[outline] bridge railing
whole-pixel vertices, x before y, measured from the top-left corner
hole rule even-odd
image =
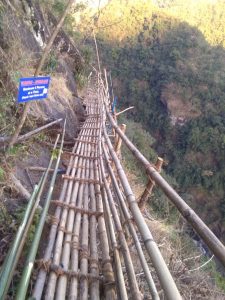
[[[168,198],[175,206],[181,214],[187,221],[201,238],[215,256],[221,263],[225,268],[225,247],[222,243],[209,228],[195,212],[170,185],[159,173],[156,169],[154,165],[149,162],[144,155],[140,152],[119,127],[110,110],[109,102],[110,104],[108,89],[103,87],[104,95],[105,99],[104,104],[106,115],[108,119],[116,134],[121,138],[123,142],[131,152],[136,159],[141,163],[147,174],[156,184],[164,193]],[[101,84],[104,84],[103,80]]]

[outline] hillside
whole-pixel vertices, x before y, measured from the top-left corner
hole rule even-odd
[[[168,196],[168,189],[176,194],[175,189],[205,221],[219,238],[224,241],[225,186],[224,182],[225,112],[225,51],[223,47],[223,2],[211,0],[185,3],[180,0],[131,1],[125,0],[72,2],[63,26],[58,32],[39,74],[52,77],[47,99],[43,101],[32,101],[20,137],[55,120],[55,126],[41,131],[24,140],[18,139],[12,147],[7,147],[10,136],[15,132],[26,105],[17,103],[18,82],[21,77],[33,76],[48,43],[67,5],[67,1],[61,0],[42,1],[22,0],[3,0],[0,5],[0,219],[0,299],[42,299],[66,299],[70,298],[89,299],[149,299],[153,296],[151,275],[160,298],[180,299],[179,292],[184,299],[225,300],[224,273],[225,258],[222,244],[187,205],[181,198],[182,205],[175,207],[174,196]],[[118,99],[118,110],[134,104],[135,109],[117,117],[118,124],[127,123],[126,135],[135,146],[126,145],[126,136],[121,135],[123,141],[121,151],[117,149],[120,134],[111,113],[111,104],[102,109],[103,102],[108,103],[106,83],[98,69],[93,29],[96,34],[101,66],[111,70],[114,92]],[[143,209],[139,200],[150,178],[154,190],[148,198],[148,205]],[[159,155],[164,158],[164,164],[159,176],[154,165]],[[147,157],[139,160],[135,153]],[[209,22],[215,16],[215,25]],[[167,189],[159,181],[166,183]],[[206,228],[208,236],[203,235]]]
[[[224,161],[225,129],[224,113],[225,101],[225,51],[222,45],[224,33],[224,1],[160,1],[152,3],[145,1],[111,1],[94,19],[93,25],[97,26],[98,39],[101,50],[101,55],[106,67],[111,69],[114,80],[114,88],[119,97],[119,106],[135,105],[135,110],[129,114],[130,118],[142,123],[147,130],[155,137],[156,141],[154,147],[157,153],[165,158],[168,163],[166,169],[168,173],[176,178],[183,196],[211,227],[220,238],[224,239],[224,189]],[[81,26],[84,31],[86,26]]]

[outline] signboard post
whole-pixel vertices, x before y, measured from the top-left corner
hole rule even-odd
[[[20,81],[18,95],[18,101],[19,103],[23,102],[26,102],[34,100],[41,100],[47,98],[48,89],[50,81],[50,77],[33,77],[29,78],[21,78]]]

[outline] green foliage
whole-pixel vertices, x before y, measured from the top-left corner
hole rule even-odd
[[[48,57],[47,61],[45,65],[45,69],[47,73],[51,74],[54,73],[54,70],[55,72],[58,65],[58,58],[56,53],[55,52],[51,52],[49,56]]]
[[[152,147],[152,146],[154,142],[154,138],[145,130],[143,128],[140,124],[127,119],[124,117],[119,117],[119,122],[126,123],[127,127],[126,133],[129,138],[134,144],[146,157],[147,158],[154,163],[156,161],[157,157],[157,156]],[[140,165],[129,150],[123,143],[122,145],[122,151],[125,165],[130,170],[128,171],[134,172],[134,173],[138,179],[139,178],[140,182],[146,182],[146,175],[143,168],[140,167]]]
[[[76,64],[74,73],[75,79],[77,84],[80,89],[84,88],[84,86],[86,86],[88,80],[88,76],[90,72],[90,65],[92,61],[93,57],[93,52],[92,48],[88,47],[89,46],[82,45],[82,47],[80,47],[80,52],[83,60]]]
[[[38,223],[40,218],[41,210],[37,209],[34,216],[32,224],[30,227],[27,237],[25,245],[25,251],[23,252],[27,252],[33,240],[33,239],[36,229]],[[14,213],[14,217],[17,225],[19,226],[19,225],[23,219],[25,212],[27,206],[26,205],[22,207],[21,207]]]
[[[13,98],[12,94],[6,93],[3,90],[3,94],[1,98],[0,105],[0,128],[1,130],[6,129],[8,129],[8,132],[10,132],[12,128],[12,112]]]
[[[13,156],[17,156],[21,154],[22,153],[24,154],[27,148],[27,146],[26,145],[18,144],[19,145],[15,145],[9,149],[8,150],[8,155]]]
[[[87,77],[85,75],[78,73],[76,73],[75,76],[75,80],[79,88],[81,89],[85,87],[87,83]]]
[[[5,173],[4,169],[1,167],[0,168],[0,181],[2,181],[4,179]]]
[[[199,199],[206,202],[214,199],[211,208],[217,217],[217,222],[212,218],[207,218],[208,223],[212,228],[219,225],[224,229],[224,216],[220,209],[225,200],[224,164],[225,160],[224,152],[225,142],[225,116],[224,112],[225,102],[225,50],[220,46],[224,23],[224,5],[221,1],[217,1],[218,5],[209,4],[209,1],[181,1],[167,1],[163,7],[164,1],[160,1],[162,9],[156,8],[144,1],[134,2],[127,5],[127,1],[113,1],[104,9],[98,20],[99,30],[97,34],[100,51],[104,63],[111,71],[116,83],[115,92],[119,99],[119,107],[135,106],[135,110],[128,113],[129,118],[136,122],[141,122],[142,126],[156,138],[153,146],[157,153],[168,161],[168,165],[164,169],[177,180],[181,191],[188,195],[192,189],[201,191]],[[184,116],[184,124],[175,126],[171,125],[170,116]],[[142,137],[138,135],[131,137],[133,142],[137,144],[140,149],[147,149],[143,145]],[[168,209],[164,202],[157,202],[156,194],[156,209],[166,213]],[[139,169],[137,165],[133,163],[129,155],[125,153],[131,170]],[[198,211],[203,218],[208,215],[206,205]],[[219,32],[211,20],[212,16],[220,26]],[[189,203],[196,208],[196,202],[193,197]],[[178,13],[178,5],[181,2],[181,9]],[[189,24],[198,24],[199,29]],[[109,19],[113,26],[107,26]],[[195,9],[189,9],[191,4]],[[204,195],[208,195],[207,200]],[[139,173],[139,177],[143,176]]]

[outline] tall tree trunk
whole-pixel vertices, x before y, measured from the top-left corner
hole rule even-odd
[[[72,5],[75,1],[76,0],[69,0],[65,9],[58,23],[57,24],[55,29],[44,50],[42,57],[39,62],[35,72],[33,76],[38,76],[41,70],[50,51],[53,43],[64,22],[65,19]],[[27,102],[24,107],[24,108],[23,112],[19,121],[19,123],[9,143],[8,149],[10,149],[15,143],[18,137],[26,119],[29,109],[31,105],[31,102]]]

